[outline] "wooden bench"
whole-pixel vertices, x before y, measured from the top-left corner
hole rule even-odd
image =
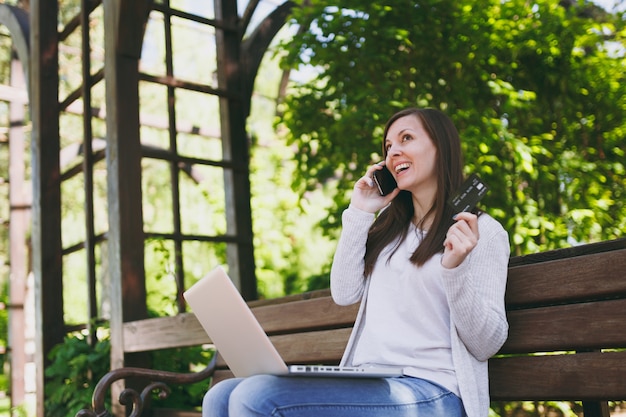
[[[626,401],[626,239],[611,241],[511,258],[506,295],[507,314],[510,326],[509,338],[499,353],[489,361],[491,401],[561,400],[566,401],[583,401],[584,417],[609,417],[607,401]],[[287,363],[336,364],[340,360],[359,306],[339,307],[333,303],[327,289],[300,295],[250,303],[255,314]],[[175,317],[145,320],[125,324],[125,352],[139,352],[154,349],[211,343],[192,313]],[[93,396],[93,410],[82,410],[76,417],[108,415],[103,401],[113,381],[132,377],[147,378],[151,383],[146,390],[162,388],[162,384],[178,384],[195,382],[213,377],[213,382],[232,376],[221,359],[217,358],[203,372],[183,375],[151,370],[126,368],[113,370],[99,382]],[[196,415],[192,413],[175,414],[169,411],[152,409],[151,416]],[[137,393],[134,414],[139,415],[143,406],[143,399]],[[157,346],[153,341],[155,333],[160,335]]]

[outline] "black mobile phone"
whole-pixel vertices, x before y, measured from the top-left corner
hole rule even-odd
[[[395,179],[391,173],[385,165],[383,168],[379,170],[374,171],[373,177],[376,184],[381,195],[384,196],[392,192],[397,186]]]

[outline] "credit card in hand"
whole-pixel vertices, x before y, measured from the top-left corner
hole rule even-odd
[[[462,185],[459,190],[448,199],[448,203],[453,207],[454,213],[467,212],[472,210],[484,196],[488,192],[488,187],[476,174],[472,174]]]

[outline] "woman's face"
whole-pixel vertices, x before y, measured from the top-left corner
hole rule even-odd
[[[432,140],[424,128],[420,118],[416,115],[407,115],[396,120],[389,128],[385,140],[385,147],[387,154],[385,162],[387,167],[392,173],[398,184],[398,189],[409,191],[415,196],[425,192],[430,194],[436,192],[437,182],[435,165],[437,156],[437,150]]]

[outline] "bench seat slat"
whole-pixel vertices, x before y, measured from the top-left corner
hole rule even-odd
[[[580,256],[573,258],[555,260],[534,264],[511,267],[509,269],[506,297],[507,308],[515,308],[528,305],[549,304],[587,300],[599,298],[621,296],[626,298],[626,281],[623,274],[626,269],[626,248],[614,251]]]
[[[564,355],[529,356],[494,358],[489,360],[491,400],[622,400],[626,398],[626,351],[601,353],[595,352]]]
[[[605,353],[594,352],[566,355],[525,356],[493,358],[489,360],[491,397],[492,401],[535,400],[570,400],[574,401],[585,400],[618,400],[626,398],[626,379],[622,376],[626,374],[626,352],[609,352]],[[222,368],[215,372],[212,383],[234,376],[230,370]],[[623,382],[616,384],[606,385],[607,380]]]
[[[500,353],[518,353],[608,348],[626,348],[626,334],[621,330],[626,322],[626,299],[619,299],[586,303],[561,305],[524,310],[511,311],[507,313],[510,327],[509,336]]]
[[[358,304],[346,307],[337,306],[328,295],[320,297],[314,296],[309,299],[274,304],[267,302],[251,309],[266,332],[270,335],[308,330],[325,329],[352,326],[354,322],[358,308]],[[194,314],[190,312],[171,317],[154,318],[124,323],[124,351],[129,352],[138,352],[166,348],[192,346],[211,343],[210,339],[206,334]]]
[[[195,316],[191,313],[185,313],[170,317],[164,317],[147,319],[124,323],[123,328],[124,352],[138,352],[168,348],[174,348],[200,345],[210,343],[210,339],[203,329]]]
[[[331,365],[339,362],[344,351],[352,328],[345,328],[325,331],[312,332],[296,335],[284,335],[271,337],[273,345],[275,345],[281,356],[288,364],[301,363],[327,364]]]
[[[546,307],[524,310],[516,310],[508,312],[510,327],[509,338],[501,351],[505,353],[517,353],[553,350],[573,350],[618,347],[626,347],[626,336],[621,332],[608,332],[603,330],[605,325],[616,329],[626,322],[626,299]],[[168,347],[190,346],[210,343],[210,340],[192,313],[171,317],[143,320],[124,324],[125,351],[135,352]],[[307,316],[301,316],[290,309],[286,312],[273,306],[265,306],[253,310],[268,333],[294,332],[298,329],[313,328],[322,328],[331,326],[333,314],[344,316],[332,325],[350,326],[356,314],[356,307],[336,307],[330,298],[319,298],[293,308],[306,307]],[[306,317],[303,324],[297,324],[298,318]],[[593,317],[595,324],[591,325],[588,319]],[[564,332],[560,330],[565,328],[570,330]],[[597,323],[604,323],[600,327]]]
[[[299,301],[287,304],[271,305],[255,308],[253,308],[253,312],[265,331],[270,335],[305,330],[312,330],[345,327],[351,327],[354,323],[358,308],[358,304],[346,307],[339,306],[335,304],[330,296],[325,297]]]
[[[329,365],[338,364],[345,349],[349,336],[351,332],[351,328],[339,329],[284,335],[273,336],[269,337],[281,356],[287,364],[325,364]],[[225,368],[226,364],[220,356],[217,364],[218,368]]]

